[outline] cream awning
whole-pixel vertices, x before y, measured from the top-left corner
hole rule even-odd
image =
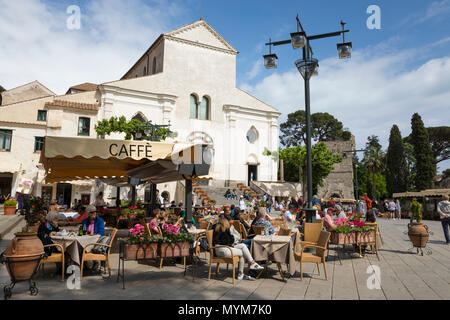
[[[46,137],[40,161],[44,166],[46,173],[46,183],[65,181],[99,179],[121,179],[132,177],[139,178],[157,183],[180,180],[185,178],[178,173],[178,166],[171,159],[180,159],[183,154],[191,154],[192,160],[198,147],[190,144],[179,144],[159,142],[141,141],[74,138],[60,137]]]

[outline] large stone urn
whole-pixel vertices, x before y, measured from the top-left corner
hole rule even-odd
[[[40,263],[40,259],[44,253],[44,248],[40,239],[38,238],[36,233],[16,233],[14,238],[8,244],[3,256],[8,259],[7,260],[6,268],[11,278],[17,281],[29,280]]]
[[[414,222],[408,224],[408,235],[414,247],[419,248],[423,248],[426,246],[429,236],[429,231],[428,226],[420,222]]]

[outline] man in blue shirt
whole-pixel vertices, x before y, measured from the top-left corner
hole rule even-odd
[[[97,234],[101,236],[104,236],[105,232],[104,225],[104,220],[101,218],[97,216],[97,211],[91,211],[93,212],[89,212],[89,217],[82,222],[83,231],[84,230],[93,232],[93,234]]]
[[[252,223],[252,226],[264,226],[266,231],[268,231],[270,235],[274,234],[275,232],[275,230],[272,224],[268,221],[264,219],[266,214],[265,213],[264,211],[258,210],[256,217]]]

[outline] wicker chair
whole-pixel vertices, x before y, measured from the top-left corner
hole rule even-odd
[[[111,248],[115,237],[118,230],[117,228],[114,228],[111,233],[110,238],[109,244],[93,243],[87,244],[83,251],[83,252],[81,264],[81,280],[83,277],[83,272],[84,262],[87,261],[106,261],[107,263],[108,270],[109,276],[111,276],[110,259]],[[99,254],[88,252],[86,252],[86,249],[90,246],[97,246],[95,245],[103,246],[108,248],[106,254]]]
[[[256,225],[252,226],[252,228],[254,232],[255,235],[263,235],[265,231],[265,226],[254,226]]]
[[[279,236],[287,236],[291,235],[292,231],[291,229],[287,228],[285,228],[281,227],[278,233]]]
[[[208,230],[210,225],[210,222],[209,222],[205,220],[206,221],[203,221],[199,222],[199,229],[203,229]]]
[[[303,281],[303,268],[302,264],[305,262],[316,263],[318,271],[320,277],[320,263],[322,263],[324,267],[325,279],[327,279],[327,274],[325,258],[325,252],[327,251],[327,247],[329,239],[330,239],[331,233],[326,231],[321,231],[319,239],[317,244],[307,243],[301,243],[301,251],[297,251],[297,246],[295,249],[294,254],[295,260],[300,261],[300,277]],[[316,248],[316,253],[305,252],[306,248]]]
[[[378,253],[378,242],[377,240],[379,236],[381,240],[381,235],[379,232],[378,224],[376,222],[374,223],[367,223],[369,222],[365,223],[367,227],[372,227],[375,229],[372,231],[372,235],[373,241],[365,242],[364,241],[363,245],[367,245],[371,246],[371,251],[376,253],[378,260],[380,260]],[[362,253],[362,245],[359,246],[360,252],[360,256]]]
[[[62,282],[64,279],[65,267],[65,263],[64,250],[63,246],[59,244],[48,244],[50,245],[45,245],[44,248],[56,247],[59,248],[60,252],[55,252],[53,253],[49,256],[41,260],[41,264],[44,272],[44,264],[51,263],[61,263],[62,265]]]
[[[213,246],[213,234],[214,230],[209,230],[206,234],[210,250],[210,260],[208,280],[210,280],[211,276],[211,271],[212,265],[213,263],[217,263],[216,270],[216,275],[217,275],[219,271],[219,267],[220,263],[232,264],[233,266],[233,286],[235,283],[235,266],[239,261],[240,257],[234,255],[231,247],[222,245],[217,246]],[[215,249],[222,247],[229,249],[230,253],[230,256],[219,257],[215,255]]]

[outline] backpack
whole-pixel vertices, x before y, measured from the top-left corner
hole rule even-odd
[[[91,252],[98,254],[106,254],[109,248],[105,246],[95,245],[92,250]],[[97,242],[95,243],[108,244],[109,244],[110,240],[110,237],[108,236],[101,236]]]
[[[206,251],[209,251],[210,250],[209,245],[209,244],[206,238],[201,238],[199,243],[200,247]]]

